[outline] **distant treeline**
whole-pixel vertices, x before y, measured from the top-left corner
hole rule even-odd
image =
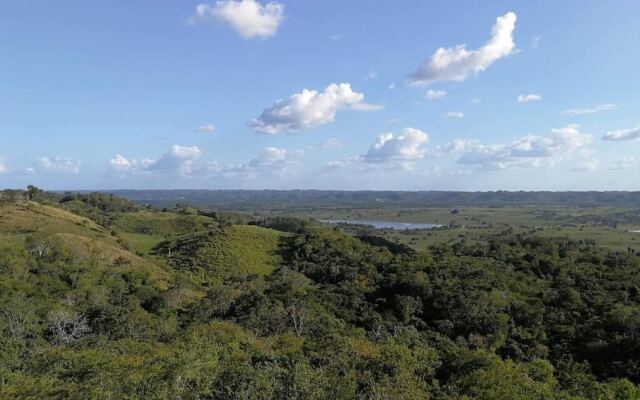
[[[117,190],[109,192],[136,202],[146,203],[160,207],[172,207],[179,203],[185,203],[197,207],[240,210],[275,209],[283,208],[292,209],[347,207],[373,207],[377,206],[409,208],[414,207],[486,206],[534,205],[616,206],[621,207],[640,207],[640,192],[622,192],[618,191],[600,192],[551,192],[545,191],[531,192],[521,191],[517,192],[503,191],[480,192],[424,191],[335,191],[313,190]]]

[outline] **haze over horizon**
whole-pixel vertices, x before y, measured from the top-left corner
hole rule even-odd
[[[207,3],[174,1],[159,5],[150,1],[85,4],[74,0],[60,3],[9,2],[0,18],[2,77],[0,81],[0,187],[24,187],[31,183],[50,190],[177,189],[276,189],[514,191],[638,190],[640,165],[640,80],[636,78],[640,59],[634,40],[640,37],[640,2],[618,1],[615,6],[594,0],[579,3],[490,1],[477,8],[461,2],[440,4],[407,0],[393,7],[364,1],[306,3],[287,1],[227,0]]]

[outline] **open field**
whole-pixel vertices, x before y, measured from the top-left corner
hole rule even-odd
[[[321,220],[371,220],[397,222],[438,224],[446,226],[442,229],[398,231],[388,230],[378,231],[389,239],[409,245],[418,250],[423,250],[430,245],[440,243],[473,242],[482,241],[506,231],[550,238],[558,237],[576,240],[591,240],[601,246],[614,250],[625,251],[629,248],[640,250],[640,233],[629,232],[640,227],[638,221],[639,211],[631,208],[611,207],[528,206],[515,207],[471,207],[449,208],[421,208],[399,209],[378,207],[362,208],[313,209],[293,212],[293,215]]]

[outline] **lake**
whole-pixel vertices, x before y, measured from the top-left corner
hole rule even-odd
[[[409,230],[410,229],[430,229],[439,228],[443,226],[436,224],[417,223],[395,222],[384,221],[366,220],[320,220],[320,222],[332,224],[364,225],[370,226],[377,229]]]

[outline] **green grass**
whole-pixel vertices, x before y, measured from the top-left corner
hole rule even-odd
[[[55,207],[30,202],[22,204],[7,204],[0,206],[0,233],[14,235],[23,235],[32,233],[38,231],[44,231],[54,233],[69,233],[103,240],[111,244],[115,244],[116,242],[105,229],[98,225],[93,221],[89,219]]]
[[[121,232],[117,234],[124,242],[127,246],[135,251],[140,254],[146,256],[150,255],[151,251],[155,246],[166,238],[166,235],[156,234],[142,234],[125,232]]]
[[[149,235],[161,235],[182,234],[191,233],[204,230],[213,225],[218,225],[214,219],[208,217],[196,215],[184,215],[166,212],[135,212],[133,213],[123,213],[114,221],[114,229],[119,232],[124,232]]]
[[[226,252],[225,256],[229,257],[229,262],[235,264],[236,272],[242,274],[248,274],[267,275],[271,273],[279,260],[277,253],[279,244],[281,237],[281,233],[274,230],[253,226],[238,225],[230,227],[225,245]]]
[[[352,208],[321,209],[295,212],[296,216],[323,219],[374,220],[397,222],[440,224],[450,226],[449,229],[425,231],[404,232],[387,230],[377,232],[390,240],[408,245],[418,250],[424,250],[430,245],[463,241],[468,244],[485,241],[489,237],[509,229],[516,233],[531,233],[545,237],[567,237],[574,240],[593,240],[596,244],[612,250],[625,251],[630,247],[640,251],[640,234],[628,232],[629,229],[640,229],[637,225],[624,217],[637,218],[638,210],[615,207],[530,206],[506,206],[504,207],[456,207],[453,213],[454,208],[410,208],[400,209],[377,207],[358,209]],[[610,218],[619,222],[615,227],[602,223]]]

